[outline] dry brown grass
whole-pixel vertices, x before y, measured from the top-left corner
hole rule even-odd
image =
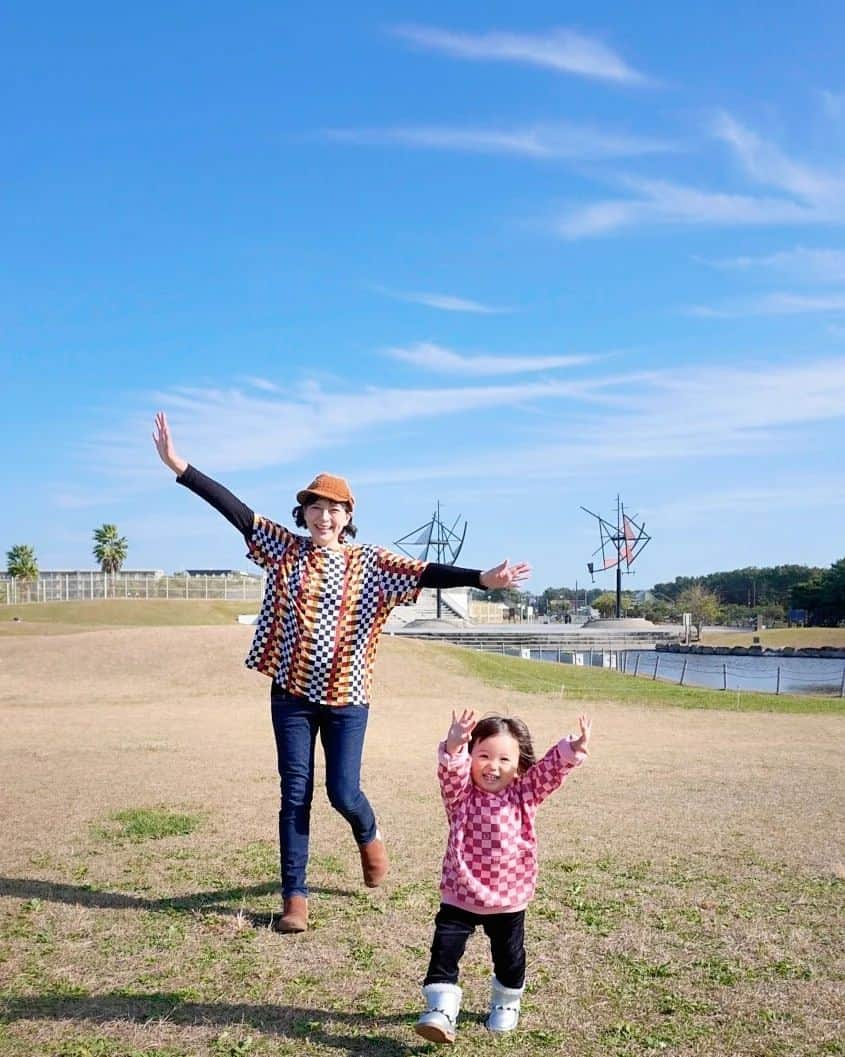
[[[791,647],[796,648],[816,648],[828,646],[845,649],[845,628],[828,628],[816,627],[800,628],[796,627],[764,629],[758,632],[731,632],[707,631],[702,634],[701,643],[707,645],[734,646],[749,646],[757,642],[764,647],[773,648]]]
[[[426,1049],[411,1031],[428,949],[445,828],[433,771],[434,747],[454,706],[518,712],[543,749],[573,725],[568,704],[553,696],[513,694],[468,679],[441,649],[388,639],[381,647],[365,764],[365,783],[392,849],[394,872],[383,890],[362,889],[355,851],[345,826],[317,794],[312,841],[313,929],[299,937],[280,937],[264,926],[277,904],[275,830],[277,783],[265,679],[241,667],[251,628],[105,629],[71,636],[0,638],[3,789],[0,1054],[95,1057],[373,1054],[400,1057]],[[464,959],[465,1016],[454,1053],[621,1055],[656,1054],[841,1055],[842,973],[842,717],[700,712],[596,702],[594,757],[540,812],[541,887],[529,914],[529,992],[519,1033],[496,1044],[480,1026],[490,966],[480,938]],[[198,815],[201,825],[191,834],[135,843],[102,835],[116,811],[153,806]]]

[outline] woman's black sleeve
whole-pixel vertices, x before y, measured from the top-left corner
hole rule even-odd
[[[482,588],[480,578],[482,571],[477,569],[470,569],[435,563],[428,563],[423,571],[420,581],[421,587],[442,588],[447,588],[463,586],[478,588]]]
[[[248,542],[252,534],[254,522],[254,511],[223,486],[190,465],[176,478],[177,482],[205,500],[228,520],[233,526],[239,530]]]

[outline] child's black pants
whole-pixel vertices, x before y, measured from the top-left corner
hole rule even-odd
[[[431,958],[424,983],[457,983],[459,975],[459,963],[469,938],[478,926],[483,928],[490,941],[495,976],[504,987],[519,989],[523,986],[525,975],[524,923],[525,911],[485,915],[475,914],[457,907],[442,903],[435,919],[435,931],[431,949]]]

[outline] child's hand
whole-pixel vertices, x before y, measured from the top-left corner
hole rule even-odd
[[[592,727],[592,719],[585,714],[581,714],[578,718],[580,732],[580,736],[576,739],[574,739],[569,743],[573,751],[588,754],[588,745],[590,740]]]
[[[460,717],[456,717],[456,712],[452,710],[452,722],[446,738],[446,749],[449,755],[454,755],[469,741],[476,722],[474,711],[464,709]]]

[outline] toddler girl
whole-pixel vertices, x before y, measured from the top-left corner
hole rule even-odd
[[[537,878],[537,842],[534,821],[539,804],[562,784],[571,770],[585,760],[593,722],[585,715],[579,716],[580,736],[563,738],[536,762],[529,732],[524,722],[514,717],[488,716],[476,723],[474,711],[464,710],[459,718],[453,713],[447,737],[439,746],[438,776],[449,825],[449,836],[442,869],[440,910],[436,916],[431,958],[422,990],[427,1005],[415,1027],[416,1033],[433,1042],[453,1043],[462,992],[458,985],[459,963],[470,935],[480,925],[490,940],[494,972],[490,1008],[485,1027],[494,1032],[507,1032],[517,1027],[525,974],[524,925],[525,908],[533,897]]]

